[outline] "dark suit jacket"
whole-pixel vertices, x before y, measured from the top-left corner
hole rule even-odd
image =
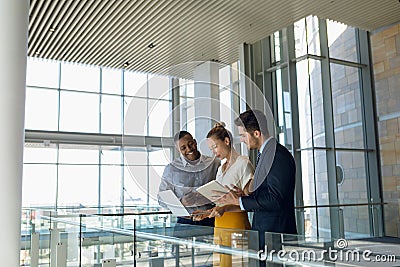
[[[265,148],[262,154],[255,171],[254,179],[265,179],[262,183],[252,194],[241,198],[242,204],[246,211],[254,211],[252,226],[252,230],[258,230],[262,236],[266,232],[273,232],[291,234],[297,234],[294,207],[295,170],[296,171],[294,159],[289,151],[275,140],[276,144],[275,156],[270,170],[268,171],[265,165],[267,158],[274,155],[267,155]],[[262,241],[263,239],[260,235]]]

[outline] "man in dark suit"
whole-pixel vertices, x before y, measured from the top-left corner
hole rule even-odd
[[[295,171],[296,171],[294,159],[290,152],[283,146],[278,143],[277,140],[269,135],[266,116],[261,111],[255,110],[249,110],[239,115],[234,124],[238,126],[241,142],[245,143],[249,149],[258,149],[257,161],[254,178],[253,192],[246,196],[235,187],[227,194],[220,199],[217,203],[239,205],[242,210],[254,212],[252,224],[252,229],[259,231],[259,245],[260,249],[264,249],[265,241],[265,232],[272,232],[290,234],[297,234],[294,206]]]

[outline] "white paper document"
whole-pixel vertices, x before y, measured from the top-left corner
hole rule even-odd
[[[173,215],[182,217],[183,216],[190,216],[190,214],[180,201],[176,196],[172,190],[167,190],[165,191],[159,192],[158,194],[161,200],[166,204],[169,209],[173,214]]]
[[[208,199],[212,201],[216,200],[216,196],[217,197],[214,191],[216,191],[224,193],[228,193],[230,191],[217,181],[215,180],[214,180],[196,189],[197,191]]]

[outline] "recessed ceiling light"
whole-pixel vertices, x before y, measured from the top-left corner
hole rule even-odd
[[[123,67],[125,68],[129,66],[129,62],[125,62],[127,63],[124,63]]]
[[[148,46],[148,48],[154,48],[156,46],[152,43],[151,42]]]
[[[40,51],[36,51],[35,54],[35,55],[39,56],[37,55],[40,55]]]
[[[50,27],[49,32],[55,32],[56,29],[55,28],[51,28]]]

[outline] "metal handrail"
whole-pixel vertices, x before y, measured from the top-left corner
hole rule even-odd
[[[357,206],[368,206],[379,205],[383,205],[381,206],[388,204],[387,202],[381,202],[379,203],[363,203],[345,204],[337,204],[325,205],[321,205],[303,206],[295,206],[295,209],[299,209],[314,208],[318,208],[335,207],[340,207]]]

